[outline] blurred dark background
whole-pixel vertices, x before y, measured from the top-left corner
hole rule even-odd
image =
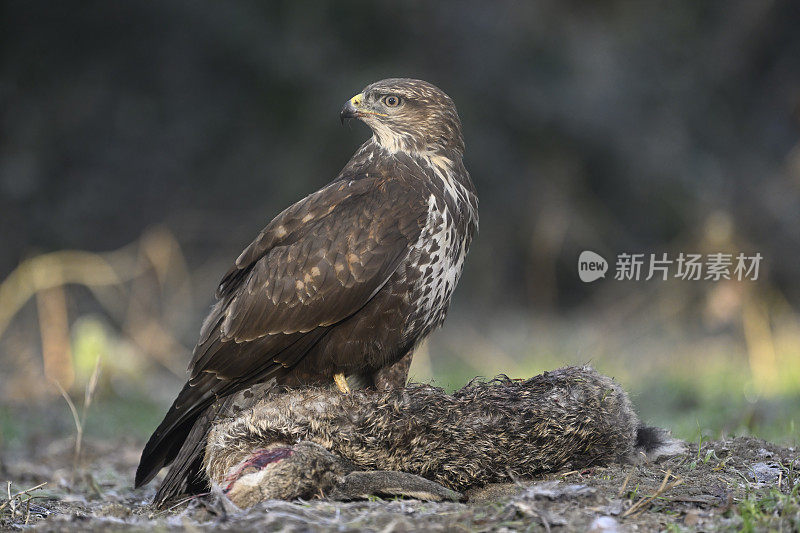
[[[729,431],[758,429],[752,416],[783,419],[794,414],[753,414],[753,403],[768,397],[795,402],[800,396],[800,335],[797,318],[800,288],[800,3],[791,0],[695,2],[572,1],[454,2],[80,2],[3,1],[0,5],[0,280],[8,276],[0,362],[18,377],[0,382],[4,402],[28,401],[29,382],[47,371],[48,350],[74,364],[73,389],[80,391],[97,357],[103,356],[110,397],[164,388],[142,426],[149,428],[175,390],[216,281],[239,252],[278,211],[332,179],[369,132],[363,124],[341,127],[337,115],[343,103],[368,83],[388,76],[428,79],[453,97],[461,114],[467,145],[466,162],[479,191],[481,226],[454,302],[451,320],[415,364],[416,376],[455,385],[475,373],[527,373],[560,364],[588,361],[619,376],[627,387],[653,391],[641,376],[654,374],[664,395],[639,401],[685,411],[709,405],[705,384],[665,385],[663,368],[684,369],[710,361],[707,372],[721,379],[717,404],[751,406],[720,422],[714,406],[698,424]],[[588,248],[612,260],[618,252],[760,252],[764,257],[759,282],[580,282],[575,270],[578,254]],[[61,250],[97,252],[115,268],[147,258],[156,273],[138,269],[105,295],[85,268],[80,284],[65,274],[66,293],[54,293],[50,283],[18,269],[24,260]],[[152,374],[164,387],[139,379]],[[145,359],[147,372],[132,362]]]

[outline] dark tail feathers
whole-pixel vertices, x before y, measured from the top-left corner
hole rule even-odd
[[[178,454],[187,436],[191,431],[197,419],[197,415],[183,422],[178,426],[168,431],[166,435],[160,434],[158,430],[153,434],[144,449],[135,475],[135,489],[150,482],[162,468],[172,462]]]

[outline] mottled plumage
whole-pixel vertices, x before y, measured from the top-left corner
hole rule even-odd
[[[173,464],[156,496],[157,504],[181,493],[202,490],[206,482],[199,474],[204,438],[218,411],[228,408],[238,395],[257,384],[317,385],[331,383],[335,374],[344,374],[367,386],[403,383],[412,349],[443,321],[478,221],[476,193],[462,161],[464,146],[457,112],[450,98],[435,86],[419,80],[389,79],[372,84],[346,104],[341,117],[360,119],[370,126],[374,135],[362,145],[333,182],[281,212],[239,256],[216,290],[218,301],[205,320],[189,368],[189,379],[144,449],[136,477],[136,487],[148,482],[166,465]],[[390,384],[384,376],[394,376]]]
[[[418,385],[386,391],[356,391],[346,396],[326,389],[306,388],[268,396],[251,408],[219,419],[209,434],[205,457],[205,470],[211,481],[241,507],[269,498],[307,498],[323,493],[331,497],[363,497],[372,494],[401,494],[430,499],[452,498],[446,489],[462,491],[494,482],[510,482],[566,468],[577,469],[614,462],[635,462],[681,452],[682,446],[661,429],[642,426],[624,390],[613,380],[588,367],[566,367],[522,381],[500,377],[490,382],[474,381],[452,395],[432,386]],[[417,475],[440,485],[423,485]]]

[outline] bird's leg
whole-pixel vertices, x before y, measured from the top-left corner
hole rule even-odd
[[[347,394],[353,389],[371,389],[375,390],[386,391],[397,388],[401,388],[405,387],[413,353],[410,349],[405,355],[395,362],[382,368],[375,372],[363,374],[351,374],[348,383],[344,373],[338,373],[334,375],[334,381],[341,392]]]
[[[334,375],[334,380],[338,388],[342,393],[346,394],[350,394],[350,389],[346,380],[344,373],[338,373]]]
[[[405,387],[413,355],[413,350],[409,350],[404,356],[391,365],[385,366],[372,374],[371,378],[374,388],[381,391],[385,391]]]

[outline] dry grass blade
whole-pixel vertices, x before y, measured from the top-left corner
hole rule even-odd
[[[82,442],[83,428],[83,422],[73,402],[66,391],[57,380],[52,380],[62,396],[68,404],[71,413],[76,427],[76,437],[75,450],[73,460],[72,482],[74,483],[75,473],[77,466],[77,462],[80,452],[80,447]]]
[[[72,415],[72,419],[75,423],[75,449],[72,459],[72,472],[73,482],[80,463],[81,453],[81,449],[83,445],[83,427],[86,420],[86,414],[92,402],[100,373],[100,355],[94,363],[94,369],[84,392],[83,401],[83,408],[80,415],[75,404],[61,385],[57,380],[52,380],[55,385],[69,407],[69,410]]]
[[[626,476],[622,485],[619,490],[618,495],[618,496],[622,496],[629,482],[633,472],[633,469],[631,469]]]
[[[53,382],[68,405],[74,421],[76,429],[76,438],[73,459],[73,481],[80,462],[80,458],[82,447],[83,430],[88,409],[91,404],[99,380],[100,362],[100,357],[98,354],[93,371],[84,393],[84,401],[81,413],[79,414],[75,405],[66,391],[57,380],[52,380]]]
[[[643,511],[657,498],[663,494],[683,483],[683,478],[678,477],[671,483],[667,483],[670,477],[672,477],[672,471],[668,469],[658,489],[651,495],[642,497],[627,510],[621,517],[624,518],[637,515]]]
[[[73,402],[66,391],[57,380],[52,380],[52,381],[59,391],[60,393],[67,403],[73,418],[78,434],[82,434],[82,426],[80,417],[76,408]]]
[[[100,361],[100,357],[98,354],[93,370],[93,372],[87,385],[85,392],[83,411],[83,417],[85,417],[87,410],[91,404],[93,396],[97,386],[99,379]]]
[[[73,471],[77,470],[80,460],[80,455],[82,447],[82,441],[83,429],[85,422],[88,409],[91,404],[97,385],[99,379],[100,361],[100,357],[98,354],[92,374],[85,390],[84,399],[84,403],[80,419],[80,429],[77,434],[73,461]]]

